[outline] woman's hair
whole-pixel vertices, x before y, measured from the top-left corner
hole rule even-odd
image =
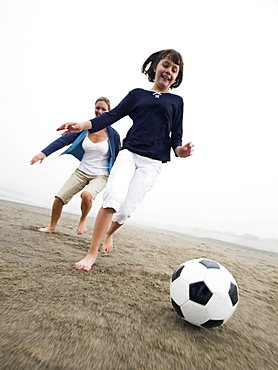
[[[154,82],[155,76],[155,70],[157,66],[160,61],[161,60],[167,57],[174,63],[178,65],[179,67],[179,72],[177,77],[175,81],[170,87],[171,89],[173,88],[177,88],[181,84],[183,77],[183,60],[181,54],[173,49],[165,49],[152,54],[149,57],[144,63],[141,68],[141,72],[147,75],[150,82]]]
[[[98,101],[103,101],[107,104],[108,108],[108,112],[111,108],[110,106],[110,102],[108,98],[104,97],[101,97],[97,99],[95,103],[95,105],[96,105]]]

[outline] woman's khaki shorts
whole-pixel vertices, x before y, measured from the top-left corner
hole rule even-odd
[[[91,194],[93,199],[95,199],[98,193],[102,191],[105,187],[107,182],[108,176],[102,175],[89,175],[83,172],[78,169],[74,172],[58,192],[55,197],[59,197],[65,205],[71,200],[73,196],[86,187],[85,191],[87,191]]]

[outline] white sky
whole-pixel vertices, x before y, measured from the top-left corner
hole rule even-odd
[[[152,86],[140,72],[141,65],[150,54],[161,49],[175,48],[183,55],[185,64],[183,85],[172,92],[182,95],[185,103],[184,118],[184,143],[191,140],[195,145],[194,157],[185,159],[175,158],[168,164],[163,165],[163,170],[155,186],[133,215],[133,221],[142,220],[151,224],[172,224],[240,234],[248,233],[263,237],[278,237],[277,163],[278,83],[278,0],[178,0],[174,2],[143,0],[137,2],[118,0],[95,1],[88,0],[0,0],[0,119],[2,128],[0,151],[1,186],[26,194],[42,205],[50,207],[55,193],[79,164],[73,157],[53,154],[40,165],[29,166],[30,159],[60,134],[55,131],[59,125],[68,121],[83,121],[94,117],[94,100],[103,95],[110,99],[113,107],[134,87],[148,88]],[[131,123],[128,117],[113,125],[123,138]],[[80,201],[78,195],[67,208],[78,212]],[[92,214],[97,210],[101,200],[101,196],[96,201]]]

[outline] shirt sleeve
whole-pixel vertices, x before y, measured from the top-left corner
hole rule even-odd
[[[42,152],[47,156],[48,156],[54,152],[74,142],[76,138],[81,134],[79,133],[68,133],[70,134],[62,135],[62,136],[51,143],[45,148],[40,152]]]
[[[93,119],[90,120],[92,124],[92,128],[88,131],[91,133],[99,131],[111,125],[127,115],[129,115],[133,108],[135,103],[135,99],[134,95],[133,90],[114,108],[113,109],[98,116]]]
[[[173,149],[174,151],[176,147],[181,146],[182,146],[183,126],[183,106],[184,106],[182,97],[180,100],[175,110],[173,122],[172,126],[171,143]]]

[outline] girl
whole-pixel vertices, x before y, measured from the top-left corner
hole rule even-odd
[[[31,166],[38,161],[41,163],[49,155],[67,145],[72,144],[63,154],[71,154],[81,161],[79,166],[55,196],[52,208],[51,218],[49,226],[37,229],[42,232],[54,232],[62,213],[63,206],[69,202],[75,194],[85,188],[81,195],[81,215],[77,230],[78,235],[86,232],[86,220],[92,206],[93,201],[99,192],[103,190],[107,182],[108,175],[120,149],[120,137],[117,131],[110,127],[94,133],[90,133],[86,130],[79,133],[75,133],[61,137],[50,144],[38,154],[30,161]],[[95,115],[98,116],[110,110],[110,101],[104,97],[100,97],[95,103]]]
[[[62,125],[56,130],[67,130],[61,135],[87,129],[92,133],[112,124],[127,115],[133,120],[133,124],[127,134],[110,175],[103,197],[102,207],[99,211],[96,219],[90,248],[85,258],[75,264],[75,268],[89,271],[97,258],[99,245],[105,234],[105,239],[102,250],[105,254],[113,249],[112,237],[115,231],[123,225],[125,221],[136,208],[153,185],[161,169],[162,163],[169,161],[171,146],[174,151],[175,155],[184,158],[192,155],[193,147],[192,142],[182,145],[182,133],[183,101],[180,96],[169,93],[169,89],[177,88],[181,84],[183,75],[183,61],[181,55],[173,49],[166,49],[153,54],[143,63],[142,72],[148,76],[148,80],[155,83],[150,90],[134,89],[113,110],[91,120],[79,124],[71,122]]]

